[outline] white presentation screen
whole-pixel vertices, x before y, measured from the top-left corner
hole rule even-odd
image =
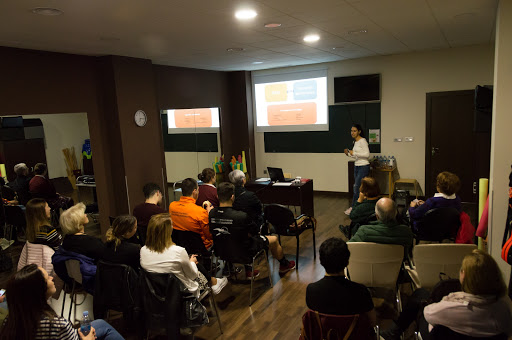
[[[219,123],[219,107],[214,107],[212,108],[180,109],[163,110],[163,113],[167,114],[168,118],[168,134],[177,133],[215,133],[219,131],[220,124]]]
[[[324,131],[329,129],[328,122],[327,87],[327,71],[323,70],[311,71],[282,74],[253,76],[256,117],[256,131],[261,132],[310,131]]]

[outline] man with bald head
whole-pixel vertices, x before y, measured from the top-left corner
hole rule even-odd
[[[372,222],[368,225],[361,226],[353,237],[348,242],[370,242],[388,244],[394,244],[403,245],[407,254],[413,242],[413,235],[410,227],[398,223],[396,219],[397,213],[397,206],[395,202],[388,198],[380,198],[376,204],[375,210],[377,221]]]

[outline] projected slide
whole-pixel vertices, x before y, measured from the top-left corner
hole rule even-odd
[[[257,129],[260,131],[291,131],[314,130],[328,130],[327,95],[327,77],[318,77],[309,79],[289,80],[277,82],[267,82],[255,83],[255,101],[257,121]]]
[[[163,112],[168,115],[168,133],[193,133],[200,132],[205,133],[218,131],[219,127],[219,108],[199,108],[195,109],[182,109],[164,110]]]

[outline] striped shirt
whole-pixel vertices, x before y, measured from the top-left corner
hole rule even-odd
[[[45,340],[49,339],[60,340],[79,340],[77,330],[73,329],[72,324],[66,319],[62,317],[57,316],[50,320],[47,316],[43,316],[40,322],[40,326],[36,331],[35,340]]]
[[[36,238],[34,243],[46,245],[50,247],[56,251],[60,246],[62,242],[62,236],[56,230],[56,229],[50,226],[41,226],[39,232],[36,233]]]

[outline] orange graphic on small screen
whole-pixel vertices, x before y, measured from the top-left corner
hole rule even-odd
[[[183,109],[175,110],[174,113],[175,124],[177,128],[187,128],[212,127],[212,116],[211,109],[207,108],[203,109]]]
[[[276,84],[266,85],[265,88],[265,98],[267,102],[275,102],[286,101],[287,99],[287,84],[285,83],[279,83],[281,84]]]
[[[281,125],[294,125],[315,124],[317,120],[317,105],[313,102],[307,103],[292,104],[272,105],[267,107],[268,123],[270,126]]]

